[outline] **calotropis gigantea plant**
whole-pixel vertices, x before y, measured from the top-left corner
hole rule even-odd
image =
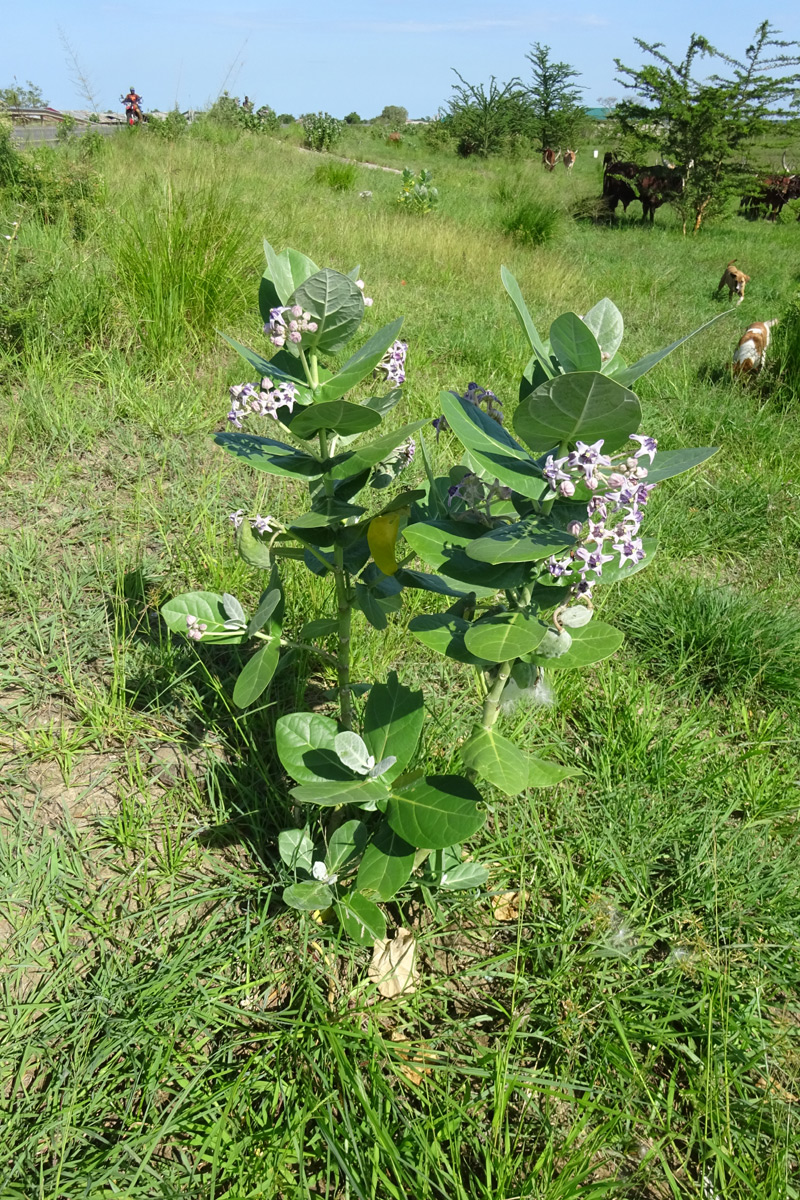
[[[256,644],[233,690],[234,703],[244,708],[262,696],[281,664],[298,651],[314,654],[335,673],[338,717],[299,711],[278,717],[274,745],[285,770],[297,782],[290,795],[310,812],[306,825],[281,832],[277,849],[289,876],[283,898],[300,911],[330,910],[349,934],[364,945],[386,935],[381,905],[413,883],[449,889],[474,888],[486,880],[485,868],[462,860],[461,845],[486,819],[476,778],[508,794],[554,784],[574,771],[539,759],[498,732],[502,714],[510,706],[543,698],[549,670],[581,669],[614,653],[624,635],[593,618],[594,587],[625,578],[651,561],[655,541],[640,536],[644,510],[653,484],[703,462],[714,450],[657,452],[655,440],[638,433],[642,410],[628,385],[675,346],[627,367],[619,355],[623,318],[607,299],[581,318],[568,313],[554,321],[547,344],[540,339],[512,276],[502,274],[531,349],[513,422],[518,442],[503,427],[494,395],[472,384],[464,396],[444,392],[437,433],[447,424],[464,445],[463,461],[444,476],[436,475],[422,433],[430,417],[377,433],[402,395],[406,347],[398,339],[401,321],[383,326],[336,369],[331,363],[358,332],[367,306],[357,268],[346,275],[317,265],[293,249],[278,254],[265,242],[267,265],[258,294],[265,332],[275,352],[269,360],[228,338],[251,367],[257,381],[233,387],[228,430],[216,435],[217,444],[255,470],[301,482],[307,493],[307,510],[285,519],[242,511],[232,514],[240,556],[270,577],[252,616],[233,595],[194,591],[168,602],[161,611],[170,628],[196,641]],[[475,668],[484,699],[472,733],[459,750],[465,774],[429,775],[414,765],[425,713],[422,693],[403,686],[396,673],[358,688],[368,694],[360,712],[351,677],[354,612],[382,631],[408,586],[450,600],[448,610],[414,618],[408,627],[425,646]],[[286,637],[280,563],[299,559],[315,574],[330,580],[331,613],[311,613],[296,637]],[[397,477],[413,458],[417,434],[426,478],[419,489],[397,487]],[[375,395],[370,385],[377,374],[385,385]],[[244,427],[264,420],[266,435]],[[418,556],[429,571],[409,565]]]

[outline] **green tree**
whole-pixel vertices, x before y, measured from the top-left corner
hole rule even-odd
[[[408,111],[405,107],[394,105],[387,105],[383,109],[378,120],[387,124],[394,126],[401,126],[406,124],[408,120]]]
[[[526,57],[532,67],[532,84],[526,89],[529,100],[532,133],[543,153],[546,148],[569,147],[574,144],[579,127],[586,114],[580,94],[584,87],[569,82],[581,74],[567,63],[550,61],[550,47],[535,43]]]
[[[48,101],[44,99],[41,89],[29,80],[23,86],[14,78],[11,85],[0,89],[0,109],[21,107],[28,108],[38,108],[47,107]]]
[[[362,120],[360,116],[355,110],[345,116],[344,120],[346,124],[360,124]]]
[[[452,136],[457,139],[458,152],[464,157],[474,154],[486,155],[500,151],[507,137],[512,134],[525,132],[528,115],[524,92],[520,80],[515,77],[501,87],[492,75],[487,91],[483,84],[471,85],[454,69],[460,83],[453,85],[454,95],[449,102],[446,123]]]
[[[679,166],[683,182],[671,201],[682,216],[684,233],[689,226],[696,234],[703,223],[723,210],[730,195],[752,185],[752,175],[743,164],[745,153],[771,124],[797,115],[800,102],[800,42],[782,40],[767,20],[758,27],[741,60],[720,52],[702,36],[693,33],[683,60],[674,63],[666,56],[661,43],[649,44],[637,38],[635,43],[654,60],[639,68],[626,67],[617,59],[618,81],[637,97],[620,101],[613,115],[625,137],[656,148]],[[703,59],[715,60],[726,74],[698,74]]]

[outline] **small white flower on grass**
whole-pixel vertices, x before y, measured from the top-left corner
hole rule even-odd
[[[312,866],[312,876],[317,881],[327,885],[333,885],[337,883],[338,879],[338,875],[334,873],[329,873],[324,861],[315,861]]]

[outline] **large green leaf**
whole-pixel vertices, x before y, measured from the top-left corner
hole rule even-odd
[[[308,881],[294,884],[284,889],[283,900],[289,906],[300,911],[311,911],[324,910],[330,907],[333,901],[333,893],[330,887],[320,882]]]
[[[275,734],[277,751],[282,764],[288,773],[300,783],[319,783],[331,781],[351,781],[352,775],[340,762],[334,747],[335,738],[339,731],[335,721],[321,714],[297,712],[280,717],[276,723]]]
[[[325,403],[316,403],[297,412],[291,423],[292,434],[304,439],[311,437],[321,429],[326,429],[342,435],[358,434],[380,425],[381,419],[379,414],[363,406],[340,399],[335,399]]]
[[[320,270],[312,260],[300,252],[290,248],[284,249],[279,255],[265,238],[263,244],[267,265],[265,276],[271,279],[282,306],[287,305],[291,296],[302,283]],[[262,308],[261,314],[265,324],[269,319],[269,309],[265,314]]]
[[[402,532],[402,536],[419,557],[436,570],[448,561],[448,552],[452,547],[465,548],[484,532],[486,527],[478,523],[451,519],[440,519],[424,522],[417,522],[406,526]]]
[[[595,372],[574,372],[544,383],[516,409],[513,421],[515,430],[524,441],[534,449],[547,450],[561,443],[574,443],[577,439],[590,443],[603,438],[606,453],[620,445],[640,426],[641,407],[635,394],[614,380]]]
[[[317,402],[328,402],[338,399],[372,373],[388,348],[394,343],[402,327],[403,319],[398,318],[372,335],[363,346],[350,357],[338,371],[322,384],[316,396]]]
[[[655,483],[681,474],[699,465],[717,453],[718,447],[709,448],[688,448],[669,451],[658,451],[652,465],[648,467],[648,474],[645,483]],[[642,462],[647,465],[643,458]]]
[[[336,872],[352,858],[362,853],[366,845],[368,836],[367,826],[362,820],[352,819],[342,823],[333,831],[328,842],[325,864],[329,872]]]
[[[311,313],[318,326],[317,332],[303,334],[303,343],[312,353],[337,351],[347,344],[359,327],[364,316],[364,305],[362,292],[347,276],[326,267],[313,275],[298,287],[288,303],[298,304]]]
[[[419,429],[430,422],[426,419],[421,419],[405,425],[364,446],[352,451],[348,451],[336,456],[331,462],[331,475],[336,480],[350,477],[381,462],[390,452],[410,437]]]
[[[602,365],[601,349],[593,333],[584,321],[572,312],[567,312],[558,317],[550,326],[549,337],[552,350],[556,355],[563,370],[567,372],[582,371],[600,372]]]
[[[358,891],[354,891],[336,902],[335,908],[338,918],[346,933],[359,945],[367,947],[386,937],[386,920],[378,906]]]
[[[293,870],[301,869],[311,873],[314,857],[314,843],[308,835],[307,830],[293,829],[287,829],[279,833],[278,840],[278,847],[280,856],[283,862]]]
[[[478,728],[460,749],[461,760],[467,769],[474,771],[493,786],[508,795],[516,796],[526,790],[528,778],[528,767],[526,754],[512,742],[493,730]]]
[[[492,615],[472,624],[464,639],[467,650],[480,658],[495,663],[505,662],[531,653],[543,638],[547,628],[537,619],[527,617],[520,613]]]
[[[248,519],[244,519],[236,532],[237,549],[241,557],[248,565],[261,570],[269,570],[273,565],[271,549],[272,534],[259,534],[252,527]]]
[[[240,708],[246,708],[259,698],[268,686],[276,670],[280,655],[280,637],[271,637],[250,658],[237,679],[233,692],[233,701]]]
[[[412,618],[408,626],[409,632],[419,641],[433,651],[469,665],[484,667],[491,665],[489,660],[480,658],[468,650],[465,643],[465,636],[471,627],[471,623],[449,612],[440,614],[424,614]]]
[[[235,631],[226,631],[225,626],[228,619],[221,594],[199,591],[176,596],[161,607],[161,614],[169,628],[176,633],[187,634],[187,616],[197,617],[197,621],[207,626],[204,636],[215,644],[239,644],[246,639],[245,630]]]
[[[487,598],[495,594],[495,589],[469,585],[450,580],[441,575],[422,572],[406,568],[401,568],[394,577],[402,586],[427,591],[433,594],[444,595],[452,597],[462,597],[472,594],[477,598]]]
[[[604,298],[592,307],[580,320],[591,330],[607,362],[612,362],[622,342],[624,327],[622,315],[610,299]]]
[[[490,483],[496,479],[526,496],[537,499],[547,490],[543,483],[541,471],[526,450],[515,441],[502,426],[476,405],[443,391],[440,395],[440,405],[449,425],[462,442],[480,475]]]
[[[390,783],[408,767],[414,756],[424,720],[424,702],[422,692],[413,690],[401,684],[395,671],[391,671],[385,683],[376,683],[371,687],[365,708],[362,734],[369,751],[378,763],[391,754],[397,761],[380,777],[382,782]]]
[[[501,279],[510,298],[521,326],[527,338],[532,351],[546,377],[551,379],[556,372],[545,347],[534,324],[521,293],[518,283],[511,273],[505,266],[501,266]]]
[[[412,846],[429,849],[441,849],[472,836],[485,822],[485,812],[478,807],[482,799],[481,795],[469,781],[460,776],[427,776],[401,788],[393,788],[387,810],[387,820],[392,830]]]
[[[377,829],[370,844],[365,849],[356,880],[357,889],[382,901],[389,901],[410,878],[414,866],[415,848],[395,833],[385,820]]]
[[[342,804],[362,804],[372,806],[388,797],[388,790],[381,779],[373,780],[366,778],[351,779],[333,782],[319,781],[301,784],[291,790],[292,797],[299,803],[317,804],[321,806],[336,807]],[[340,766],[343,773],[344,768]]]
[[[319,476],[321,472],[321,464],[312,455],[276,440],[247,433],[245,432],[219,432],[214,437],[214,441],[229,453],[256,469],[269,474],[299,478],[311,478]]]
[[[531,755],[527,755],[528,765],[528,772],[527,787],[532,788],[539,788],[552,787],[566,778],[573,777],[582,773],[577,769],[564,767],[557,763],[543,760]]]
[[[593,620],[589,624],[578,628],[570,628],[572,643],[569,649],[557,658],[548,658],[537,656],[534,652],[528,661],[550,669],[573,669],[582,668],[610,657],[617,651],[624,641],[624,634],[610,625]]]
[[[717,321],[731,314],[736,309],[730,309],[716,316],[688,334],[662,349],[648,354],[631,366],[616,375],[616,379],[626,387],[645,374],[675,349],[699,333],[707,329]]]
[[[497,528],[470,542],[465,549],[468,557],[476,561],[494,564],[538,561],[561,553],[577,540],[567,533],[557,529],[542,527],[541,519],[533,517]]]
[[[282,597],[281,588],[270,588],[262,596],[255,614],[251,619],[246,630],[247,636],[251,637],[262,629],[280,604]]]

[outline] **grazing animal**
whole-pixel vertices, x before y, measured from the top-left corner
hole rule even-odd
[[[622,203],[625,211],[632,200],[639,199],[642,205],[642,221],[649,219],[653,224],[656,209],[669,200],[683,192],[687,175],[693,162],[683,172],[669,165],[641,166],[635,162],[615,161],[610,151],[604,157],[603,196],[608,206],[614,213],[618,203]]]
[[[631,162],[615,161],[610,151],[604,155],[603,196],[610,211],[614,214],[619,203],[623,204],[623,211],[627,212],[628,204],[637,199],[637,195],[630,181],[634,181],[640,169],[637,164]]]
[[[571,171],[575,162],[577,152],[569,149],[564,152],[563,159],[564,165],[567,171]]]
[[[550,148],[546,148],[543,152],[542,161],[544,166],[547,170],[552,172],[554,169],[561,156],[561,151],[556,152]]]
[[[774,319],[766,322],[755,322],[749,326],[740,339],[733,356],[733,368],[734,374],[752,373],[758,374],[763,367],[765,360],[765,352],[770,340],[770,329],[779,322]]]
[[[737,304],[741,304],[744,298],[745,286],[748,281],[750,281],[750,277],[739,270],[734,265],[736,260],[732,260],[726,267],[722,277],[716,290],[717,296],[722,289],[727,286],[729,291],[729,299],[732,299],[734,295],[738,296]]]
[[[767,220],[776,220],[787,202],[800,198],[800,175],[792,174],[789,169],[785,150],[782,159],[783,175],[766,176],[760,182],[759,190],[742,196],[740,200],[740,209],[749,219],[756,219],[763,214]]]

